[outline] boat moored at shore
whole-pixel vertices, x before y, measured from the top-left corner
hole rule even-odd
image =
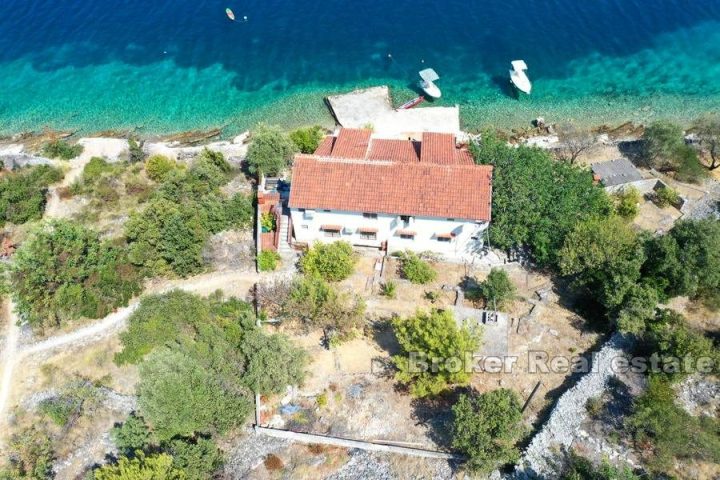
[[[528,69],[527,64],[522,60],[516,60],[511,62],[512,69],[509,71],[511,83],[520,91],[526,94],[530,94],[532,89],[532,85],[525,71]]]
[[[427,68],[419,72],[421,79],[419,83],[420,88],[431,98],[440,98],[442,94],[441,93],[440,89],[436,86],[434,82],[440,78],[438,74],[431,68]]]

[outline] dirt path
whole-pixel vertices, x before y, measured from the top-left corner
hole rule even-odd
[[[9,397],[13,371],[18,359],[16,355],[20,330],[17,324],[17,319],[14,310],[14,304],[11,302],[5,302],[3,316],[6,320],[5,340],[2,351],[0,354],[0,363],[2,366],[2,376],[0,380],[0,424],[4,424],[6,419],[5,412]]]

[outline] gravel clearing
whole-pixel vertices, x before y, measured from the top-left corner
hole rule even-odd
[[[241,480],[246,478],[250,471],[261,465],[268,454],[277,452],[289,446],[290,442],[283,439],[274,438],[263,435],[256,435],[251,429],[247,429],[247,436],[240,440],[233,449],[227,452],[227,461],[224,467],[224,478]]]

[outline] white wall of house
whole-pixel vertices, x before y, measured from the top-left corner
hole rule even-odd
[[[428,217],[410,217],[406,219],[398,215],[377,214],[376,219],[358,212],[315,210],[305,210],[292,208],[291,215],[296,242],[311,244],[318,241],[327,243],[339,240],[347,241],[356,246],[380,247],[383,242],[387,242],[389,252],[408,249],[416,252],[431,251],[442,255],[447,258],[460,259],[481,251],[486,237],[487,222],[478,222],[470,220]],[[337,225],[343,228],[337,233],[321,230],[324,225]],[[417,233],[411,238],[404,238],[399,234],[399,230],[409,230]],[[373,239],[371,235],[361,233],[361,229],[378,229]],[[449,241],[441,241],[440,236],[453,234]]]

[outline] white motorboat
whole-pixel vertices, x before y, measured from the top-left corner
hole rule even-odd
[[[525,72],[528,68],[526,64],[523,60],[516,60],[511,62],[512,68],[509,72],[511,81],[514,86],[523,93],[530,94],[532,89],[532,85],[528,77]]]
[[[427,68],[419,72],[421,79],[419,83],[420,88],[430,97],[435,98],[441,98],[441,93],[440,89],[436,86],[434,82],[440,78],[438,74],[431,68]]]

